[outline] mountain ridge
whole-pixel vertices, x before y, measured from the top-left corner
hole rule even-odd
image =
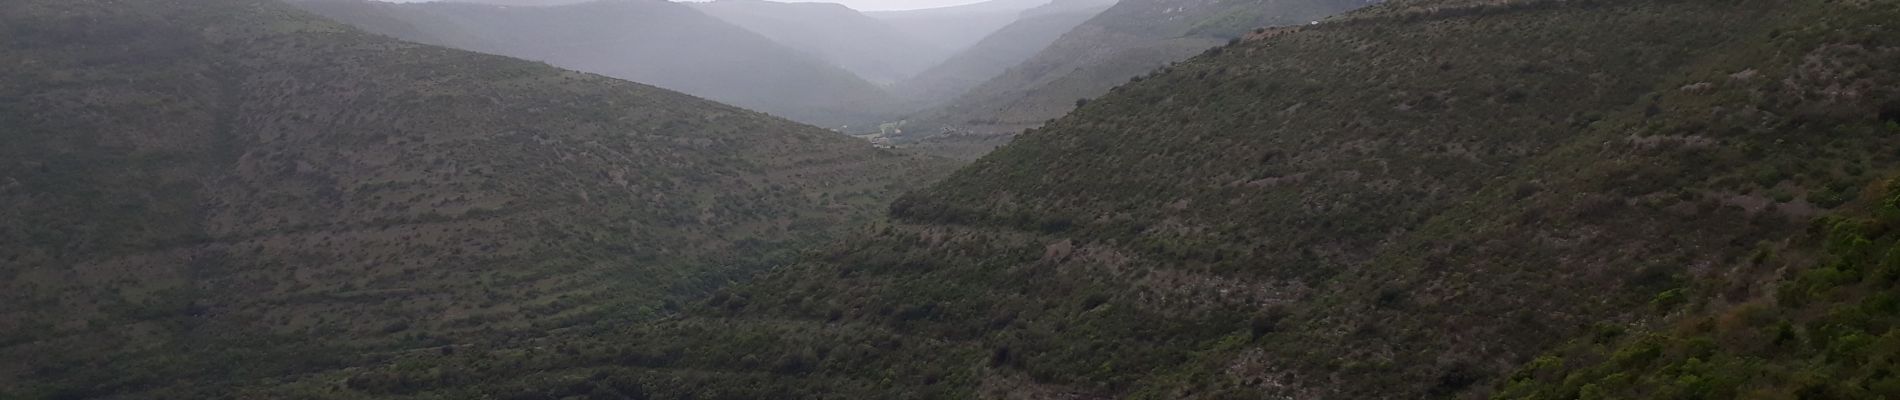
[[[659,0],[605,0],[577,4],[540,7],[513,7],[447,2],[394,4],[365,0],[297,0],[290,3],[373,32],[425,43],[546,62],[557,66],[634,80],[830,128],[882,119],[888,112],[879,108],[888,102],[888,94],[881,88],[818,57],[795,50],[746,29],[705,14],[690,6]]]
[[[1050,0],[989,0],[980,2],[956,6],[915,10],[865,12],[866,15],[884,21],[914,37],[931,42],[946,50],[959,51],[974,44],[990,33],[1007,25],[1016,19],[1021,12],[1048,3]]]
[[[991,34],[971,47],[951,56],[945,61],[892,88],[899,97],[914,102],[910,109],[927,109],[956,98],[972,88],[1027,60],[1063,35],[1112,5],[1114,1],[1064,1],[1057,1],[1024,11],[1019,19]]]
[[[1180,0],[1123,0],[1066,33],[1031,58],[937,108],[925,111],[911,118],[929,133],[949,130],[983,135],[1014,134],[1065,114],[1081,100],[1096,97],[1127,80],[1220,45],[1258,27],[1302,24],[1370,3],[1359,0],[1192,1]]]
[[[881,86],[888,85],[907,79],[947,56],[948,50],[914,38],[882,21],[839,4],[825,3],[783,3],[764,0],[717,0],[690,4],[694,8],[788,46],[818,56]]]

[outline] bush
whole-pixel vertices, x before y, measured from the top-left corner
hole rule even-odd
[[[1255,317],[1249,321],[1249,330],[1252,338],[1256,340],[1267,335],[1279,330],[1281,322],[1286,318],[1287,312],[1284,308],[1275,306],[1264,313]]]
[[[1658,312],[1667,312],[1681,305],[1686,301],[1685,290],[1681,288],[1677,288],[1668,290],[1658,294],[1652,299],[1651,304]]]

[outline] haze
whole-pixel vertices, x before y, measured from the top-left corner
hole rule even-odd
[[[807,2],[814,3],[828,3],[841,4],[860,11],[892,11],[936,8],[979,3],[984,0],[840,0],[836,1],[783,1],[799,3]],[[521,0],[517,4],[531,4],[536,3],[551,4],[578,3],[586,0]],[[390,2],[407,3],[442,1],[453,1],[451,0],[381,0]]]

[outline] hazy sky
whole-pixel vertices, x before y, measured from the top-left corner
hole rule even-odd
[[[902,10],[932,8],[968,4],[980,2],[985,0],[772,0],[787,2],[815,2],[838,3],[862,11]],[[537,2],[554,3],[574,3],[580,2],[584,0],[540,0]],[[437,0],[385,0],[383,1],[404,2],[439,1]],[[517,0],[516,3],[535,3],[535,0]]]

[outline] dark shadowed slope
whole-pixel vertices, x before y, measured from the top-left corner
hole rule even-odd
[[[1063,115],[1076,106],[1078,99],[1093,98],[1130,79],[1224,43],[1258,27],[1302,24],[1375,2],[1371,0],[1124,0],[1065,34],[1035,56],[980,85],[942,107],[927,111],[914,118],[922,128],[913,132],[938,133],[942,128],[985,134],[1013,134]]]
[[[1811,223],[1817,216],[1850,217],[1892,207],[1887,182],[1900,171],[1900,25],[1900,4],[1884,1],[1596,1],[1395,3],[1333,23],[1265,32],[1121,87],[893,206],[894,222],[807,261],[689,307],[684,316],[639,329],[593,332],[561,344],[573,357],[501,353],[414,356],[376,370],[311,379],[415,383],[403,389],[448,397],[480,392],[671,398],[928,398],[1049,399],[1484,398],[1512,380],[1508,393],[1529,397],[1726,398],[1697,388],[1741,387],[1774,398],[1876,398],[1892,375],[1881,371],[1894,354],[1889,223]],[[1784,304],[1700,326],[1741,335],[1642,341],[1630,332],[1766,296]],[[1755,369],[1762,381],[1703,380],[1705,367],[1726,362]],[[1533,361],[1574,338],[1585,344],[1576,356]],[[1822,246],[1808,232],[1834,232],[1838,245]],[[1631,350],[1588,353],[1625,339]],[[331,397],[386,393],[381,387]],[[1850,263],[1814,256],[1825,249]]]
[[[914,105],[908,108],[919,110],[937,106],[954,98],[1034,56],[1058,38],[1114,4],[1116,0],[1060,0],[1023,12],[1019,19],[990,35],[971,47],[951,56],[945,61],[896,86],[892,91],[902,100]]]
[[[390,4],[367,0],[295,0],[292,4],[372,32],[419,42],[545,62],[562,67],[645,83],[826,127],[875,121],[889,112],[881,109],[889,101],[882,89],[822,59],[779,44],[771,40],[683,5],[660,0],[608,0],[552,7],[509,7],[474,4],[438,3]]]
[[[839,4],[821,3],[786,3],[763,0],[719,0],[705,3],[688,3],[694,8],[720,19],[745,28],[787,46],[819,57],[880,85],[889,85],[911,77],[947,57],[951,51],[934,43],[920,40],[885,23]]]
[[[400,42],[324,21],[278,2],[255,0],[20,0],[0,4],[0,167],[0,372],[0,398],[208,398],[175,392],[181,388],[232,396],[228,385],[357,365],[412,351],[440,352],[561,330],[647,319],[871,218],[897,193],[940,170],[937,163],[890,153],[830,132],[656,88],[507,58]]]

